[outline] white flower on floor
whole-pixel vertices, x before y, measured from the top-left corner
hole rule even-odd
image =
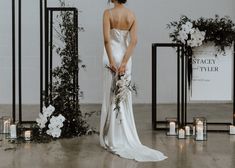
[[[47,130],[46,134],[47,133],[49,135],[50,135],[55,138],[59,138],[61,134],[61,129],[59,128],[56,128],[52,129]]]
[[[39,118],[36,119],[37,124],[41,129],[45,128],[45,126],[48,121],[48,117],[50,117],[54,111],[56,109],[51,105],[49,105],[46,109],[45,105],[42,110],[42,113],[39,113]]]
[[[51,105],[50,104],[47,108],[43,107],[43,115],[47,117],[50,117],[55,110],[55,107]]]
[[[39,113],[39,118],[36,119],[37,124],[41,129],[45,128],[45,126],[48,120],[47,121],[47,116],[46,118],[43,114]]]
[[[52,115],[55,110],[55,107],[51,105],[50,104],[47,108],[44,106],[42,111],[44,112],[40,113],[39,114],[39,118],[36,119],[37,124],[40,128],[41,129],[45,128],[48,122],[50,121],[50,123],[48,125],[48,130],[45,132],[49,135],[50,135],[55,138],[59,138],[61,134],[61,129],[63,126],[63,122],[65,121],[65,117],[63,115],[59,114],[57,117],[53,116]]]
[[[51,119],[50,120],[50,124],[48,126],[49,130],[47,130],[47,134],[52,136],[52,137],[56,138],[60,137],[61,133],[61,128],[63,127],[63,123],[65,120],[64,115],[63,117],[60,113],[60,115],[56,117],[54,116],[53,115]]]

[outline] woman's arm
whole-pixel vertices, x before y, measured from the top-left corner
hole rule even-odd
[[[110,20],[109,9],[108,9],[104,11],[103,18],[103,35],[105,48],[107,53],[111,70],[114,70],[112,71],[116,72],[116,67],[115,62],[114,62],[111,48],[110,39]]]
[[[121,64],[118,70],[118,71],[120,75],[124,74],[126,69],[126,65],[128,62],[129,58],[130,58],[137,43],[137,25],[135,17],[132,25],[130,29],[130,36],[131,40],[129,45],[126,51]]]

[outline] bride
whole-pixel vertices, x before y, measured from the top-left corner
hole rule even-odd
[[[136,30],[137,26],[136,20],[134,14],[124,6],[127,0],[110,0],[114,4],[114,8],[105,10],[103,17],[103,26],[104,44],[105,46],[103,58],[103,72],[104,76],[103,80],[104,84],[104,95],[101,113],[100,130],[100,145],[111,152],[120,156],[121,157],[129,159],[134,159],[141,162],[148,161],[160,161],[166,159],[167,157],[159,151],[151,149],[141,144],[136,130],[133,113],[131,91],[127,90],[125,98],[119,102],[119,112],[117,116],[115,97],[115,94],[112,88],[116,77],[125,76],[129,81],[131,78],[131,56],[137,42]]]

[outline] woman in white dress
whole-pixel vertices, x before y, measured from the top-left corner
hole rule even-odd
[[[137,42],[137,37],[136,32],[137,26],[134,14],[124,6],[127,0],[110,0],[114,4],[114,8],[105,10],[103,17],[103,26],[104,44],[105,46],[103,58],[103,72],[104,76],[103,80],[104,84],[104,95],[101,113],[100,128],[100,145],[111,152],[128,159],[134,159],[137,161],[160,161],[166,159],[167,157],[159,151],[151,149],[141,144],[136,129],[133,115],[131,91],[128,92],[126,98],[119,103],[120,110],[119,111],[119,115],[116,114],[115,105],[115,95],[112,89],[113,81],[116,75],[126,75],[130,81],[131,77],[131,56]]]

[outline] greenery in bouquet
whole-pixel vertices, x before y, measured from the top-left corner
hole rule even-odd
[[[131,92],[135,92],[133,93],[137,94],[137,89],[136,85],[131,82],[129,75],[126,74],[122,75],[117,74],[119,73],[114,73],[109,66],[106,66],[107,69],[112,73],[113,77],[111,91],[114,95],[113,100],[115,105],[114,110],[115,112],[116,110],[116,118],[118,118],[121,109],[120,108],[120,103],[125,101],[127,99],[128,95]]]

